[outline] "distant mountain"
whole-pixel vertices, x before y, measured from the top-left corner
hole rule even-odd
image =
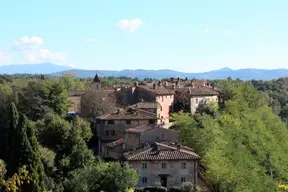
[[[271,70],[259,69],[243,69],[235,70],[228,68],[223,68],[221,69],[207,72],[199,73],[186,73],[177,71],[169,70],[142,70],[144,69],[130,70],[112,71],[104,70],[69,70],[64,72],[74,73],[78,78],[94,77],[96,73],[101,77],[112,76],[117,76],[115,77],[124,76],[135,78],[136,77],[140,79],[149,78],[156,78],[158,79],[174,77],[187,78],[192,79],[190,78],[205,79],[225,79],[229,77],[233,79],[239,78],[243,80],[249,80],[253,79],[260,80],[269,80],[278,78],[283,77],[288,77],[288,69],[275,69]],[[50,75],[61,76],[63,72],[55,73]]]
[[[217,70],[207,72],[199,73],[187,73],[171,70],[166,69],[158,70],[142,70],[144,69],[131,70],[127,69],[119,71],[113,70],[92,70],[74,69],[69,67],[56,65],[51,63],[41,63],[43,64],[12,65],[0,66],[0,73],[12,74],[19,73],[42,74],[50,74],[54,76],[60,76],[64,73],[71,73],[76,75],[76,77],[83,78],[91,77],[92,79],[96,73],[101,77],[113,76],[117,77],[121,76],[125,76],[134,78],[136,77],[140,79],[149,78],[156,78],[158,79],[174,77],[186,78],[209,79],[225,79],[229,77],[233,79],[239,78],[243,80],[249,80],[253,79],[260,80],[269,80],[278,78],[283,77],[288,77],[288,69],[275,69],[271,70],[259,69],[251,69],[253,68],[234,70],[227,67]]]
[[[43,63],[39,64],[20,64],[10,65],[0,66],[0,74],[4,74],[2,73],[9,74],[13,74],[20,73],[25,74],[23,73],[36,74],[47,74],[54,73],[62,71],[71,70],[72,68],[64,66],[60,66],[55,64],[49,63]]]

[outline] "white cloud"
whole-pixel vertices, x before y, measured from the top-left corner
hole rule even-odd
[[[138,30],[141,26],[142,24],[143,26],[143,21],[141,19],[137,18],[138,19],[130,19],[132,20],[125,19],[121,20],[118,22],[117,22],[116,26],[123,31],[132,32],[134,32]]]
[[[37,48],[41,45],[45,43],[44,42],[42,38],[40,37],[33,36],[31,37],[24,36],[22,37],[14,43],[15,47],[16,48],[20,50],[29,49]]]
[[[231,30],[224,30],[224,33],[227,34],[232,34],[233,31]]]
[[[83,42],[87,44],[93,44],[97,42],[98,41],[94,38],[90,38],[83,41]]]
[[[20,40],[15,41],[14,46],[15,44],[16,49],[22,52],[26,60],[32,63],[48,62],[59,63],[65,61],[68,55],[64,52],[53,52],[47,49],[45,49],[41,47],[44,43],[43,39],[35,36],[31,37],[24,36],[19,39]]]
[[[207,27],[204,31],[206,33],[210,32],[209,31]]]

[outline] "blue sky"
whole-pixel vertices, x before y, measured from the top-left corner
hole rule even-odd
[[[229,0],[204,0],[200,1],[190,0],[147,0],[143,1],[121,0],[116,1],[84,0],[80,1],[56,0],[43,1],[35,0],[2,0],[1,4],[0,21],[0,65],[30,63],[52,62],[61,65],[69,65],[77,68],[118,70],[125,69],[170,69],[187,72],[199,72],[213,70],[225,67],[236,69],[243,68],[288,68],[288,0],[265,1],[251,0],[233,1]]]

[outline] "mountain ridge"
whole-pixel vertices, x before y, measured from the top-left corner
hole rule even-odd
[[[212,70],[207,72],[193,73],[182,72],[168,69],[151,70],[139,69],[110,70],[92,70],[78,69],[70,67],[57,65],[52,63],[43,63],[39,64],[26,64],[10,65],[0,66],[0,74],[17,74],[15,73],[22,74],[26,73],[33,74],[49,74],[55,76],[60,76],[64,73],[70,73],[75,74],[76,77],[81,78],[93,78],[96,73],[101,77],[114,76],[118,77],[123,76],[142,79],[147,78],[155,78],[159,79],[172,77],[205,79],[225,79],[229,77],[233,79],[239,78],[243,80],[249,80],[253,79],[262,80],[269,80],[288,76],[288,69],[256,69],[252,68],[238,69],[236,70],[226,67],[216,70]]]

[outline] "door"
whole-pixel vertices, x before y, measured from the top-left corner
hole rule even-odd
[[[167,177],[166,176],[162,176],[160,179],[161,184],[162,186],[167,188]]]

